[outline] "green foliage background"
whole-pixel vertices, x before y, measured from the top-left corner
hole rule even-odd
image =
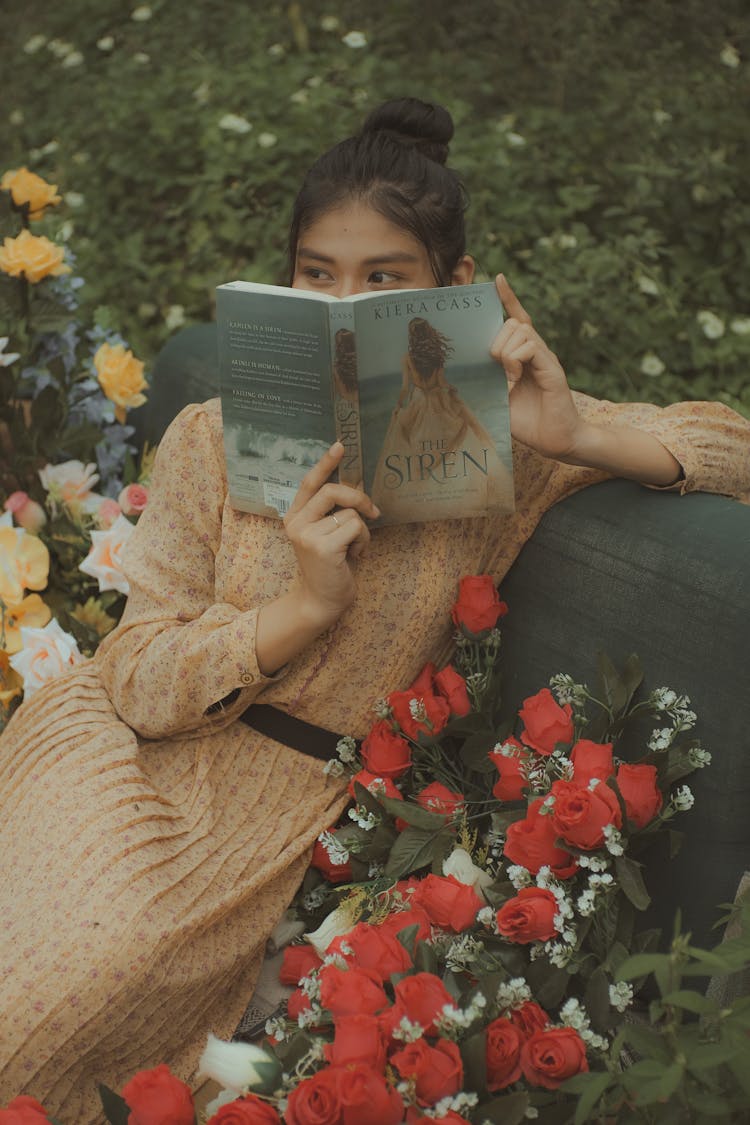
[[[750,146],[748,142],[750,7],[746,0],[565,0],[413,1],[262,3],[251,0],[152,0],[145,10],[134,0],[27,0],[5,21],[0,49],[4,110],[0,128],[3,170],[25,164],[74,196],[60,214],[86,284],[82,300],[119,328],[142,358],[150,360],[179,321],[210,319],[215,284],[237,277],[284,282],[285,223],[300,176],[321,149],[355,129],[366,111],[383,98],[408,93],[446,103],[457,122],[451,162],[463,173],[470,195],[470,248],[487,274],[503,269],[564,363],[574,386],[604,397],[671,401],[681,398],[719,398],[750,415]],[[229,113],[245,118],[253,128],[238,134],[218,124]],[[342,37],[361,31],[367,45],[350,47]]]

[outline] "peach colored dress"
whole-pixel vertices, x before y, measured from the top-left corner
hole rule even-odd
[[[604,474],[548,462],[524,446],[515,448],[517,512],[511,517],[406,525],[377,530],[358,568],[359,598],[337,624],[272,680],[261,675],[253,650],[257,609],[295,582],[295,558],[279,521],[236,512],[227,505],[219,406],[216,401],[186,408],[162,440],[150,503],[132,539],[126,564],[132,591],[123,620],[92,661],[38,691],[15,715],[0,743],[0,1105],[21,1092],[36,1096],[65,1125],[86,1125],[98,1119],[97,1080],[118,1089],[136,1070],[165,1061],[184,1079],[190,1076],[209,1030],[229,1037],[251,995],[266,938],[302,879],[313,841],[344,807],[341,783],[326,779],[322,763],[257,734],[235,719],[257,697],[314,723],[362,737],[371,723],[373,700],[411,681],[427,660],[444,660],[450,645],[449,607],[462,574],[489,572],[501,579],[546,509],[578,488],[603,479]],[[686,469],[682,490],[703,489],[747,496],[750,485],[750,424],[721,405],[616,406],[578,397],[581,412],[598,420],[634,422],[660,437]],[[223,714],[208,709],[236,688],[241,694]]]

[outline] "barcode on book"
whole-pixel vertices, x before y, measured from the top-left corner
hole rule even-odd
[[[264,481],[263,487],[265,504],[276,509],[280,516],[284,516],[289,509],[295,497],[297,489],[296,485],[284,485],[274,482]]]

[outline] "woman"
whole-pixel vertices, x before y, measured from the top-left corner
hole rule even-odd
[[[441,661],[451,642],[445,612],[462,574],[489,572],[500,580],[547,507],[577,489],[617,473],[657,486],[738,493],[750,486],[749,425],[723,406],[613,406],[570,394],[561,366],[538,335],[506,280],[497,283],[508,317],[491,349],[509,377],[517,495],[517,513],[503,520],[479,519],[367,529],[378,508],[361,490],[329,480],[344,452],[338,443],[308,472],[283,523],[234,511],[227,503],[219,404],[188,406],[162,440],[150,503],[132,539],[126,566],[131,592],[122,622],[92,661],[39,691],[14,717],[0,745],[0,850],[6,867],[0,891],[4,934],[0,996],[0,1103],[23,1091],[37,1097],[60,1119],[84,1125],[96,1119],[96,1081],[117,1087],[136,1069],[163,1061],[187,1078],[210,1030],[228,1037],[251,994],[266,938],[302,879],[313,842],[346,804],[341,784],[325,777],[321,760],[286,743],[314,746],[309,730],[289,730],[284,715],[336,732],[367,733],[374,699],[411,680],[427,660]],[[324,155],[306,177],[294,209],[290,242],[293,285],[335,294],[465,283],[474,275],[465,247],[461,181],[443,165],[453,127],[446,111],[406,99],[374,111],[361,132]],[[240,717],[257,700],[276,709]]]
[[[492,438],[461,399],[455,387],[446,380],[445,364],[453,350],[450,340],[422,317],[413,317],[408,324],[408,347],[402,363],[402,388],[387,431],[373,479],[372,497],[384,517],[400,512],[400,519],[420,519],[420,510],[429,499],[431,518],[439,519],[455,510],[455,501],[434,496],[434,484],[428,475],[422,478],[417,474],[406,482],[389,467],[389,461],[394,455],[408,457],[418,449],[431,448],[430,441],[438,435],[448,450],[460,450],[484,468],[483,472],[474,474],[462,495],[462,516],[480,515],[493,508],[506,512],[513,510],[514,501],[511,475],[498,456]]]

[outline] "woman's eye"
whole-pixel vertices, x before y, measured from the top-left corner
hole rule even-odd
[[[398,280],[395,274],[384,272],[386,271],[373,271],[369,277],[369,281],[374,284],[385,284],[392,283],[397,280]]]
[[[304,275],[314,280],[323,280],[328,278],[329,276],[324,270],[316,267],[307,267],[304,271]]]

